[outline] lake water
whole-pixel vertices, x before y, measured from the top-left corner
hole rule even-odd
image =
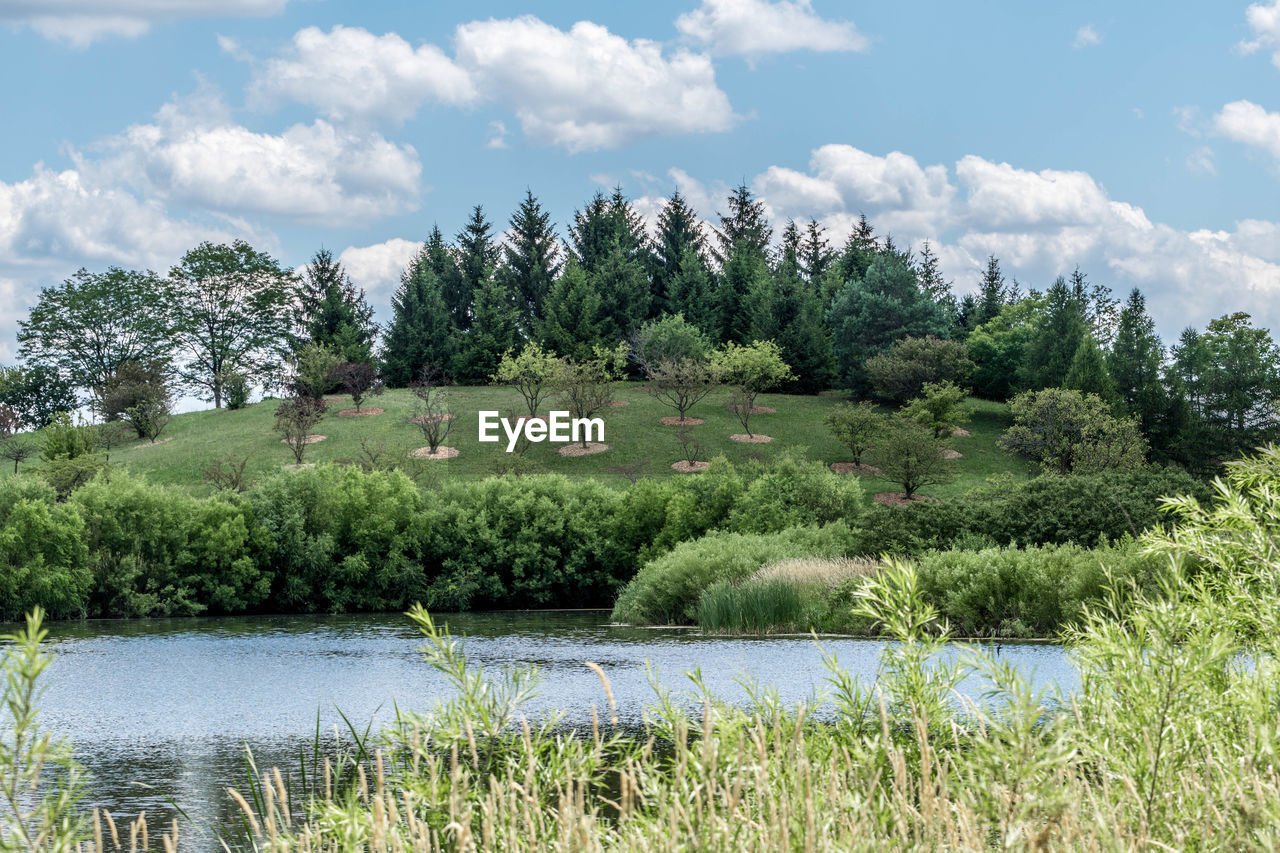
[[[235,811],[223,790],[228,786],[244,787],[244,747],[251,747],[261,766],[297,766],[298,749],[314,735],[318,718],[324,733],[345,726],[339,711],[360,728],[388,722],[397,706],[425,710],[448,688],[419,654],[422,638],[403,615],[216,618],[52,624],[42,719],[48,730],[74,741],[77,757],[94,776],[87,805],[106,807],[119,816],[146,810],[151,826],[167,825],[177,803],[192,820],[181,827],[185,843],[200,836],[212,850],[210,827],[234,825]],[[597,677],[582,661],[594,660],[609,674],[623,720],[636,723],[655,697],[646,672],[646,661],[656,668],[661,683],[679,692],[692,692],[686,673],[699,667],[707,687],[723,699],[745,701],[744,677],[775,687],[789,704],[823,689],[827,673],[811,638],[712,638],[690,631],[610,627],[606,611],[466,614],[441,617],[456,635],[466,635],[468,656],[486,666],[537,665],[545,675],[538,698],[526,708],[531,717],[554,708],[566,711],[570,723],[589,723],[592,706],[608,707]],[[1074,690],[1079,677],[1062,649],[1053,645],[1005,644],[1000,651],[1039,685]],[[865,685],[875,679],[882,642],[833,638],[822,641]],[[984,685],[968,682],[961,691],[976,696]]]

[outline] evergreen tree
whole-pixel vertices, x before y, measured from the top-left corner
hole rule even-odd
[[[987,322],[996,316],[1006,302],[1007,296],[1004,277],[1000,268],[998,259],[991,254],[979,285],[979,290],[976,297],[977,311],[975,318],[975,326]]]
[[[839,283],[837,290],[852,280],[863,278],[874,261],[880,254],[880,247],[871,224],[865,215],[860,215],[858,222],[854,226],[837,262],[837,268],[839,272]]]
[[[491,278],[481,284],[475,294],[473,324],[467,331],[454,330],[455,355],[452,362],[455,379],[461,384],[485,384],[496,371],[504,353],[517,347],[522,343],[519,328],[519,316],[511,294],[502,283]]]
[[[823,318],[823,310],[812,288],[803,279],[798,255],[784,243],[782,259],[769,284],[767,301],[762,300],[764,310],[755,318],[756,340],[774,340],[779,346],[783,359],[792,369],[796,376],[785,386],[790,390],[811,394],[831,386],[835,375],[831,344]]]
[[[1073,296],[1083,308],[1083,316],[1091,332],[1103,348],[1109,348],[1115,337],[1120,309],[1118,301],[1111,296],[1111,289],[1103,285],[1089,284],[1086,275],[1077,267],[1070,276],[1070,288]]]
[[[1031,390],[1061,387],[1082,340],[1090,332],[1085,317],[1085,308],[1063,278],[1059,277],[1046,293],[1047,301],[1045,312],[1027,348],[1025,359],[1020,371],[1021,387]]]
[[[930,243],[926,239],[922,246],[919,260],[916,265],[917,275],[922,287],[936,303],[940,305],[953,326],[959,327],[959,308],[951,289],[951,283],[942,276],[937,255],[933,251]]]
[[[800,266],[807,282],[814,293],[820,293],[823,281],[829,270],[833,267],[835,258],[822,226],[815,219],[810,219],[806,227],[800,251]]]
[[[315,344],[327,346],[344,362],[367,363],[371,361],[376,331],[372,311],[363,289],[358,290],[340,263],[329,250],[322,248],[313,256],[304,273],[299,301],[298,325],[301,331],[301,344]]]
[[[1152,319],[1145,309],[1145,299],[1139,289],[1134,288],[1119,316],[1116,336],[1107,360],[1109,371],[1116,384],[1119,401],[1126,413],[1138,418],[1143,431],[1157,449],[1163,445],[1168,436],[1162,435],[1161,420],[1167,412],[1168,402],[1161,374],[1164,352]]]
[[[418,255],[402,275],[400,284],[392,300],[392,319],[384,337],[382,360],[384,380],[393,387],[405,387],[417,378],[423,367],[430,365],[441,368],[447,367],[453,354],[454,342],[449,311],[444,299],[441,285],[432,267],[429,243]]]
[[[729,213],[720,215],[720,228],[716,234],[718,242],[716,258],[722,265],[727,264],[730,253],[736,249],[748,252],[756,256],[762,263],[767,260],[772,231],[765,214],[763,202],[757,201],[746,184],[741,184],[731,192],[728,198]]]
[[[1062,387],[1079,391],[1083,394],[1093,394],[1114,409],[1119,401],[1115,383],[1107,369],[1104,356],[1091,334],[1085,334],[1082,338],[1068,370]]]
[[[770,273],[766,261],[748,241],[739,246],[732,248],[724,259],[722,268],[717,278],[713,299],[716,318],[715,337],[724,342],[748,343],[755,338],[753,325],[758,313],[751,310],[753,301],[758,302],[760,295],[771,287]]]
[[[643,220],[622,193],[620,186],[608,198],[598,191],[582,211],[575,212],[573,225],[569,228],[569,241],[571,250],[587,273],[591,274],[608,258],[616,244],[625,256],[639,263],[646,272],[650,263],[648,240],[644,230]]]
[[[943,311],[920,286],[914,270],[899,254],[880,254],[868,269],[865,277],[852,279],[839,291],[827,312],[827,321],[831,329],[834,351],[842,382],[859,393],[867,390],[865,363],[868,358],[891,347],[894,342],[905,337],[942,336],[949,325]]]
[[[676,273],[666,284],[666,294],[669,305],[674,309],[673,313],[682,314],[688,322],[712,337],[718,339],[721,326],[714,301],[715,291],[713,277],[699,248],[689,244],[685,248]]]
[[[491,233],[491,225],[485,216],[481,205],[476,205],[469,220],[455,239],[457,247],[457,274],[444,281],[444,297],[455,326],[462,330],[468,329],[473,321],[474,303],[479,288],[493,278],[500,253]]]
[[[704,236],[695,212],[689,207],[680,193],[676,190],[663,206],[658,218],[652,277],[651,317],[666,313],[679,313],[683,311],[689,316],[687,309],[678,303],[674,292],[676,280],[691,274],[698,275],[692,270],[686,271],[685,264],[688,260],[701,267],[701,274],[706,276],[705,261],[702,256],[704,248]]]
[[[510,221],[509,241],[504,249],[503,283],[515,301],[520,315],[521,328],[529,336],[542,314],[543,302],[560,270],[560,246],[548,213],[544,212],[536,198],[527,189],[526,197]]]
[[[604,312],[600,295],[584,270],[574,259],[570,259],[545,300],[543,317],[538,325],[540,342],[548,350],[581,361],[591,358],[597,345],[608,345],[610,341],[606,334],[608,322]]]
[[[624,340],[648,318],[650,296],[648,279],[640,262],[628,252],[622,244],[615,242],[612,248],[598,263],[595,269],[587,273],[593,289],[599,294],[604,323],[603,332],[608,341],[616,343]]]

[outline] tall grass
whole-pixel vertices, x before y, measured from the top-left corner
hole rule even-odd
[[[794,582],[778,579],[751,581],[740,584],[724,581],[717,582],[703,592],[699,600],[697,621],[700,627],[711,632],[727,632],[732,631],[756,633],[793,630],[802,617],[808,603],[804,588]]]

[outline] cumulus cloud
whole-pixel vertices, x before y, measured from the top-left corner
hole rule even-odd
[[[1091,25],[1086,25],[1081,27],[1076,31],[1072,46],[1077,49],[1091,46],[1095,46],[1101,43],[1102,38],[1099,32]]]
[[[0,0],[0,20],[29,27],[45,37],[65,42],[77,47],[84,47],[97,40],[108,37],[137,37],[147,32],[154,23],[181,18],[235,17],[276,15],[283,10],[288,0]]]
[[[1280,113],[1270,112],[1258,105],[1247,100],[1239,100],[1225,105],[1214,118],[1214,128],[1217,133],[1231,140],[1262,149],[1280,162]]]
[[[513,108],[527,136],[577,151],[613,147],[638,136],[727,130],[736,120],[726,94],[718,88],[710,58],[683,50],[666,53],[658,43],[642,39],[629,41],[592,22],[577,22],[566,32],[529,15],[515,19],[479,21],[461,25],[456,32],[456,62],[470,72],[483,93]]]
[[[371,304],[377,311],[385,316],[389,310],[390,300],[399,284],[401,274],[423,247],[424,243],[398,238],[393,238],[384,242],[362,247],[349,246],[339,254],[339,260],[355,283],[366,290]]]
[[[305,221],[332,224],[372,219],[416,209],[422,167],[412,146],[394,143],[373,132],[362,132],[318,119],[309,125],[297,124],[278,134],[255,132],[235,123],[217,95],[203,93],[165,105],[151,123],[135,125],[98,146],[106,155],[95,161],[77,155],[81,169],[95,172],[101,180],[121,181],[151,197],[223,211],[282,215]]]
[[[1246,19],[1255,37],[1251,40],[1245,40],[1239,43],[1238,47],[1242,53],[1250,54],[1263,50],[1270,50],[1273,64],[1280,68],[1280,0],[1273,0],[1268,4],[1258,3],[1250,5],[1246,12]]]
[[[684,36],[708,46],[714,54],[756,57],[764,54],[806,50],[825,52],[840,51],[864,51],[868,46],[868,39],[859,33],[852,22],[825,20],[814,11],[811,0],[780,0],[774,3],[763,0],[703,0],[701,7],[677,17],[676,27]]]
[[[256,74],[250,88],[250,103],[268,107],[286,98],[315,107],[326,116],[336,120],[371,117],[402,121],[412,116],[425,100],[457,104],[473,101],[478,95],[467,71],[457,66],[435,45],[425,44],[415,48],[394,32],[377,36],[361,28],[337,26],[327,33],[314,26],[297,31],[284,55],[266,61]]]

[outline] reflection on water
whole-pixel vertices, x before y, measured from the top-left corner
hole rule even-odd
[[[419,659],[420,637],[403,615],[215,618],[53,624],[48,648],[54,653],[42,709],[45,727],[74,741],[77,756],[95,776],[88,803],[126,816],[146,809],[150,825],[166,824],[180,805],[193,822],[182,824],[185,839],[211,827],[237,824],[224,787],[244,784],[244,746],[249,744],[261,766],[297,767],[299,749],[320,729],[328,733],[345,726],[338,709],[360,728],[388,722],[396,707],[425,709],[447,689],[443,679]],[[708,638],[691,631],[609,627],[606,612],[457,614],[444,618],[455,634],[466,634],[470,659],[487,665],[539,665],[545,676],[538,698],[528,706],[530,715],[561,708],[572,723],[589,721],[592,705],[606,705],[598,679],[582,662],[597,661],[610,677],[622,718],[637,723],[654,696],[646,671],[646,660],[656,669],[660,683],[681,692],[692,687],[682,674],[698,668],[708,688],[723,699],[744,700],[743,678],[776,687],[783,701],[794,703],[822,690],[826,675],[819,650],[809,638]],[[1046,645],[1004,645],[1001,653],[1041,685],[1075,689],[1078,676],[1060,648]],[[831,638],[823,645],[865,684],[875,679],[882,642]],[[983,685],[971,682],[961,689],[976,698]]]

